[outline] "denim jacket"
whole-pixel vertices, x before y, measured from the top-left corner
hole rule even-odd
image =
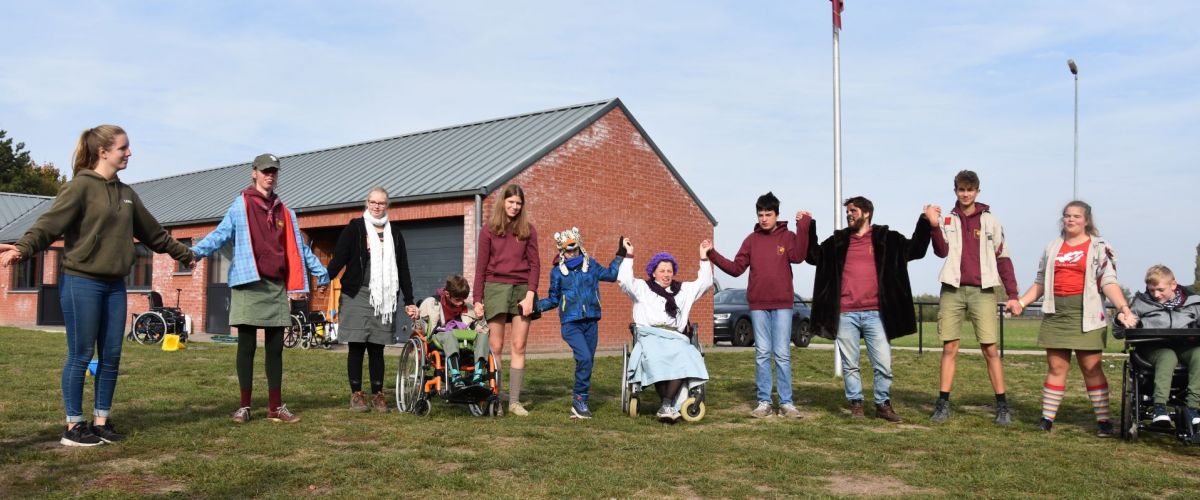
[[[215,252],[228,243],[233,242],[233,256],[228,273],[228,284],[231,288],[240,285],[254,282],[260,280],[251,242],[243,195],[237,195],[219,225],[203,239],[192,247],[192,251],[198,260]],[[331,281],[327,271],[302,238],[294,211],[286,209],[294,232],[290,237],[294,238],[302,260],[308,272],[317,277],[319,285],[326,285]],[[287,290],[291,292],[309,292],[308,279],[304,279],[303,289]]]

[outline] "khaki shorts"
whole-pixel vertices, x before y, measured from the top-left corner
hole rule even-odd
[[[484,286],[483,301],[485,312],[485,320],[490,320],[500,315],[506,315],[506,320],[511,321],[511,315],[520,315],[519,302],[524,299],[528,291],[528,284],[513,284],[489,282],[485,282]]]
[[[941,342],[959,341],[964,319],[969,319],[974,328],[976,340],[982,345],[998,343],[999,326],[997,301],[993,289],[984,289],[974,286],[964,286],[957,288],[943,284],[940,295],[938,319],[938,334]]]

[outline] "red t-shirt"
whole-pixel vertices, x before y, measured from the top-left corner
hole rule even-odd
[[[1054,296],[1069,296],[1083,294],[1088,251],[1090,244],[1090,238],[1075,246],[1064,243],[1054,261]]]

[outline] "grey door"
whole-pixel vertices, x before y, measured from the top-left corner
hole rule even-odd
[[[228,286],[228,271],[232,256],[232,245],[227,245],[210,256],[207,268],[207,283],[205,313],[205,332],[225,335],[230,333],[230,326],[228,322],[230,307],[230,290]]]

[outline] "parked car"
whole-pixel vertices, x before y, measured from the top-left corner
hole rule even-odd
[[[714,313],[713,338],[714,342],[725,340],[729,341],[735,346],[749,346],[754,344],[753,328],[745,289],[730,289],[722,289],[714,295]],[[797,347],[807,347],[812,337],[810,326],[811,322],[811,312],[809,306],[803,302],[799,295],[795,295],[793,304],[792,341]]]

